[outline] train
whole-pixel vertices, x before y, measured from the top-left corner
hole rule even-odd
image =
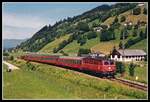
[[[59,66],[66,67],[68,67],[72,69],[77,69],[83,71],[89,71],[99,75],[103,77],[109,77],[107,76],[114,77],[116,70],[115,62],[114,61],[102,58],[83,57],[74,57],[68,56],[52,55],[35,54],[27,54],[20,57],[20,58],[27,61],[31,61],[43,63]]]

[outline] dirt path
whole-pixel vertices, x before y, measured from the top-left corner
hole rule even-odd
[[[19,68],[5,61],[2,62],[8,66],[8,69],[15,70],[15,69],[19,69]]]

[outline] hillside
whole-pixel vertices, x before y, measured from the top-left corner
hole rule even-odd
[[[141,41],[133,45],[134,46],[129,47],[129,49],[141,49],[145,51],[146,53],[147,51],[147,45],[148,47],[147,42],[148,44],[147,39],[145,39]]]
[[[99,37],[97,37],[94,39],[88,40],[86,44],[82,46],[79,46],[81,45],[76,42],[78,41],[74,41],[66,46],[66,48],[65,46],[62,50],[67,53],[77,53],[80,48],[88,48],[92,50],[92,52],[102,52],[106,54],[110,54],[110,52],[113,48],[115,45],[117,49],[118,47],[119,49],[119,42],[121,41],[120,39],[120,35],[122,27],[123,26],[119,27],[120,28],[115,30],[116,34],[116,39],[114,40],[109,41],[105,42],[101,42],[99,41]],[[145,21],[148,19],[146,18],[147,16],[142,14],[138,15],[134,16],[136,15],[132,15],[130,14],[131,10],[130,10],[128,11],[127,11],[119,15],[119,17],[120,19],[120,16],[125,15],[123,16],[127,16],[126,22],[127,21],[133,21],[133,24],[136,24],[140,18],[141,21]],[[131,46],[130,49],[143,49],[145,50],[147,45],[146,41],[145,43],[146,40],[143,41],[143,40],[139,42],[138,43]],[[109,18],[101,24],[110,24],[114,21],[112,19],[116,17],[111,17]],[[135,38],[131,36],[129,38],[124,41],[126,42],[131,38]],[[98,21],[96,20],[98,19],[94,20],[94,22],[97,21],[96,24]],[[143,9],[143,5],[141,8]],[[143,30],[142,26],[141,29],[142,30]],[[133,33],[130,31],[129,31],[129,32]],[[123,21],[122,23],[124,23]]]
[[[133,37],[134,31],[134,27],[139,21],[140,19],[140,22],[144,22],[143,21],[147,23],[147,15],[143,14],[144,8],[146,6],[142,6],[138,7],[136,3],[118,3],[110,6],[106,5],[99,6],[95,8],[80,15],[70,18],[65,19],[58,22],[52,26],[51,25],[47,26],[45,26],[40,30],[30,39],[25,42],[22,43],[16,48],[20,50],[35,52],[40,51],[38,52],[58,53],[63,50],[65,53],[72,54],[77,54],[78,50],[81,48],[91,49],[93,53],[94,52],[98,52],[98,51],[102,52],[106,54],[109,54],[111,50],[114,46],[119,47],[121,33],[124,28],[122,25],[126,22],[132,21],[133,27],[127,31],[128,32],[128,36],[126,40],[125,39],[125,43],[130,39],[136,39],[139,35],[140,30],[145,31],[146,26],[144,25],[139,26],[138,31],[137,30],[138,34],[137,37]],[[112,30],[113,28],[115,37],[111,40],[104,41],[100,41],[102,35],[101,32],[97,32],[93,29],[96,27],[106,27],[108,24]],[[139,8],[140,8],[141,10],[140,14],[133,15],[132,13],[134,9]],[[96,36],[94,37],[88,38],[90,32],[90,35],[92,35],[96,32]],[[122,16],[125,16],[125,21],[121,22],[120,20]],[[116,16],[118,20],[114,23]],[[110,33],[112,37],[113,32]],[[133,49],[134,47],[129,46]],[[104,29],[109,29],[108,27]]]
[[[53,53],[53,49],[60,44],[63,40],[67,40],[68,39],[70,35],[65,35],[65,36],[58,38],[57,38],[53,41],[50,43],[49,43],[46,45],[40,50],[38,51],[40,52]]]
[[[125,22],[127,22],[132,21],[133,24],[136,24],[138,20],[142,21],[147,22],[147,15],[142,14],[142,13],[138,15],[134,15],[130,14],[132,13],[132,10],[129,10],[125,12],[119,15],[118,14],[118,19],[122,18],[121,17],[121,16],[125,16],[126,18]],[[110,17],[101,24],[108,25],[112,24],[113,20],[114,22],[115,16],[111,17]],[[141,8],[141,12],[143,12],[144,6],[139,7]],[[123,24],[124,22],[120,23]]]

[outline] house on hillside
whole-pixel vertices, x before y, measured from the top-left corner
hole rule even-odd
[[[117,50],[115,48],[111,54],[111,56],[110,56],[112,60],[119,61],[126,61],[124,62],[131,61],[141,61],[145,59],[146,55],[146,53],[142,50],[133,49],[127,50],[129,49],[121,50]]]
[[[140,6],[138,7],[143,6],[144,6],[144,3],[140,3],[136,6]]]
[[[104,28],[101,27],[97,27],[93,28],[95,30],[93,31],[99,32]]]

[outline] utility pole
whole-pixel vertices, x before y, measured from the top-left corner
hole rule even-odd
[[[123,54],[122,58],[123,64],[123,68],[124,66],[124,59],[125,61],[124,50],[125,49],[124,45],[125,33],[127,24],[125,22],[124,26],[123,37],[123,42],[122,40],[123,44],[122,42]],[[124,75],[124,71],[121,76],[123,77]]]
[[[124,53],[125,46],[124,45],[125,33],[127,24],[126,23],[124,24],[125,28],[124,26],[125,30],[123,32],[123,42],[122,46],[123,50],[123,57],[122,55],[123,59],[123,63],[124,61],[124,56],[125,58]]]

